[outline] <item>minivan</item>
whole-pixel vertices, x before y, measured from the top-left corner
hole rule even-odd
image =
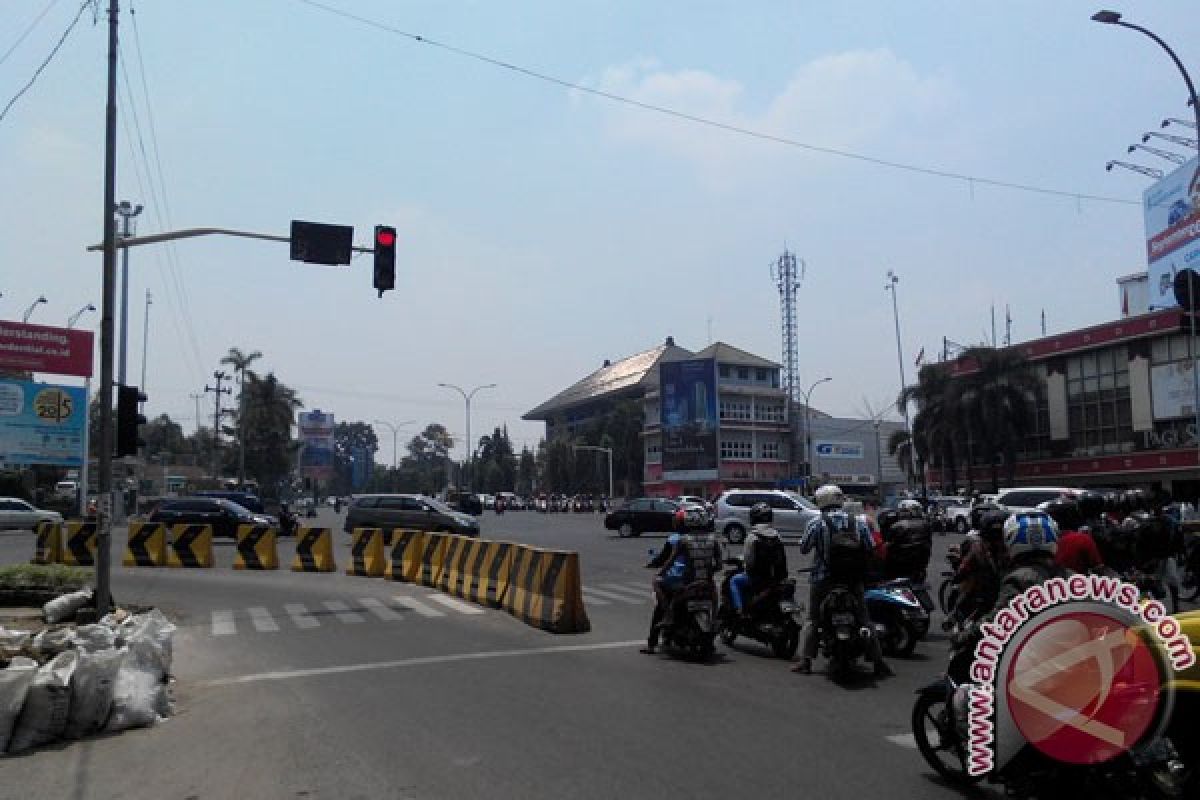
[[[781,490],[729,490],[721,494],[716,503],[716,518],[715,528],[732,544],[742,543],[750,527],[749,516],[750,508],[761,501],[767,503],[773,510],[773,527],[784,537],[798,538],[804,533],[810,521],[820,516],[819,510],[805,498],[797,494]]]

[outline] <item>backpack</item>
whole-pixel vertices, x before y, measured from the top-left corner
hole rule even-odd
[[[707,581],[712,579],[715,567],[719,560],[718,545],[715,538],[710,535],[688,533],[682,537],[681,543],[687,566],[685,574],[686,582]]]
[[[760,535],[755,538],[754,546],[755,550],[754,567],[750,577],[755,583],[765,583],[773,578],[777,574],[787,572],[783,566],[786,555],[782,541],[778,536],[764,536]]]
[[[829,534],[829,548],[826,554],[826,564],[832,577],[846,581],[859,581],[865,573],[867,565],[867,552],[856,526],[856,519],[846,514],[833,515],[822,514],[823,521]]]

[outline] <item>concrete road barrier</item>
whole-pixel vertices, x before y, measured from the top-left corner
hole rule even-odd
[[[384,541],[383,530],[378,528],[356,528],[352,531],[351,554],[351,564],[346,570],[346,575],[369,577],[382,577],[385,572]]]
[[[578,553],[538,549],[522,545],[515,545],[508,585],[501,601],[501,607],[528,625],[556,633],[586,632],[591,629],[582,599]]]
[[[427,587],[436,588],[440,580],[444,564],[445,553],[451,534],[425,532],[424,537],[424,545],[421,557],[420,570],[417,578],[417,582]]]
[[[40,522],[35,529],[35,551],[31,560],[31,564],[52,564],[61,562],[63,546],[62,539],[62,524],[53,522]]]
[[[173,568],[210,568],[214,566],[211,525],[176,524],[171,526],[167,551],[167,566]]]
[[[513,556],[517,546],[511,543],[489,541],[459,536],[450,536],[448,542],[438,588],[445,592],[480,604],[499,608],[510,577]]]
[[[332,572],[336,570],[332,544],[332,533],[330,528],[313,528],[305,527],[298,530],[295,555],[290,570],[300,572]]]
[[[274,527],[261,525],[239,525],[236,535],[237,539],[233,566],[234,570],[275,570],[279,568],[277,545],[278,530]]]
[[[96,562],[96,546],[97,526],[95,522],[81,521],[73,521],[65,523],[65,540],[63,544],[61,563],[73,566],[94,566]]]
[[[149,522],[132,522],[129,527],[126,547],[122,562],[125,567],[164,567],[167,562],[167,530],[165,524]]]
[[[389,548],[389,555],[385,568],[384,576],[390,580],[415,582],[419,576],[421,560],[424,551],[425,533],[414,530],[395,529],[385,532],[385,546]]]

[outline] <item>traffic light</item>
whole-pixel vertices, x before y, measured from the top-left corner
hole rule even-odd
[[[144,443],[139,437],[139,426],[146,423],[145,417],[139,413],[139,403],[146,402],[147,396],[134,386],[118,386],[118,395],[116,429],[116,458],[135,454]]]
[[[292,260],[333,266],[350,265],[353,246],[353,227],[296,220],[292,220],[290,236],[290,256]]]
[[[381,298],[384,291],[391,290],[395,288],[395,257],[396,229],[390,226],[378,225],[375,227],[374,246],[374,280],[373,285]]]

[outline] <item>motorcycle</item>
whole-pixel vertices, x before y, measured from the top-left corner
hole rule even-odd
[[[844,679],[854,673],[856,661],[868,655],[868,644],[874,633],[869,626],[859,626],[856,599],[848,587],[836,584],[824,598],[818,617],[819,621],[818,637],[824,654],[829,661],[830,673],[837,679]]]
[[[714,654],[716,631],[714,620],[714,587],[710,581],[701,580],[692,582],[675,594],[671,601],[671,607],[661,627],[661,638],[665,644],[698,660],[706,660]]]
[[[1088,766],[1069,765],[1052,760],[1028,745],[1009,762],[984,775],[972,775],[967,771],[969,738],[968,685],[955,677],[965,678],[973,657],[973,648],[961,647],[953,655],[945,675],[918,690],[911,716],[914,738],[921,756],[944,779],[965,789],[983,781],[1002,786],[1006,797],[1179,798],[1195,796],[1196,769],[1189,770],[1176,749],[1169,728],[1167,736],[1153,737],[1141,742],[1125,754],[1107,762]]]
[[[724,563],[732,568],[725,571],[720,589],[720,604],[718,614],[718,634],[725,645],[731,646],[739,635],[767,644],[775,656],[782,659],[791,659],[798,649],[800,632],[805,622],[804,613],[795,601],[796,582],[790,578],[768,588],[749,602],[749,619],[743,618],[733,607],[731,580],[744,571],[744,561],[740,558],[728,558]]]
[[[941,572],[943,579],[938,591],[938,604],[944,615],[951,616],[960,597],[958,585],[954,582],[954,578],[957,573],[962,561],[961,551],[958,545],[951,545],[948,549],[946,556],[949,569]]]
[[[295,514],[286,507],[280,509],[279,520],[279,535],[284,537],[295,536],[298,523]]]
[[[867,588],[865,595],[867,611],[886,654],[908,657],[912,654],[919,640],[927,634],[930,624],[930,615],[921,603],[910,582],[905,579],[897,579]]]

